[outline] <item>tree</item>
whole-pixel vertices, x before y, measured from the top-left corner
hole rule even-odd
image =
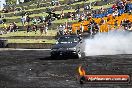
[[[18,0],[6,0],[6,3],[9,4],[16,4],[16,1]]]

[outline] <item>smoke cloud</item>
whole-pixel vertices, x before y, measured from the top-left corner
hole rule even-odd
[[[120,30],[120,31],[115,30],[117,31],[111,31],[108,33],[102,33],[95,35],[96,36],[92,39],[86,39],[85,42],[85,50],[86,56],[101,55],[109,55],[124,54],[132,54],[132,32],[125,31],[121,30],[123,31]]]

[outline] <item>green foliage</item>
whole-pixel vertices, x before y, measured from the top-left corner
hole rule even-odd
[[[6,0],[6,3],[9,4],[16,4],[16,1],[18,0]]]

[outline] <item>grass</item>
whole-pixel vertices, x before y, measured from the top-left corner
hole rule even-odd
[[[73,22],[78,22],[78,20],[71,20],[71,21],[67,19],[59,19],[61,20],[57,20],[53,21],[53,23],[57,23],[61,24],[66,22],[75,23]]]
[[[106,8],[104,9],[109,8],[113,5],[113,4],[108,4],[110,5],[103,5],[103,8]],[[95,6],[91,8],[93,8],[93,10],[100,9],[102,6]]]
[[[35,32],[31,32],[27,33],[26,31],[21,31],[8,33],[6,34],[0,35],[0,37],[7,37],[16,36],[55,36],[56,34],[56,30],[48,30],[48,33],[47,34],[43,34],[41,35],[40,32],[41,31],[37,31],[36,35]]]
[[[37,14],[33,14],[29,16],[31,17],[40,16],[45,16],[49,14],[46,13],[41,13]],[[8,17],[4,18],[8,20],[9,19],[20,19],[22,17],[20,16],[14,16],[12,17]]]
[[[31,17],[40,16],[44,16],[48,15],[48,14],[44,12],[45,13],[33,14],[29,16]],[[20,19],[22,17],[20,16],[13,16],[11,17],[6,17],[5,19],[9,20],[8,19],[10,20],[15,19]],[[72,12],[76,11],[73,9],[69,9],[71,10],[64,10],[64,13]],[[57,20],[52,23],[63,23],[67,21],[59,20],[57,22]],[[74,4],[71,5],[81,4],[85,2],[78,2]],[[35,9],[36,10],[40,10],[46,8],[44,7]],[[22,26],[21,22],[18,22],[17,24],[18,26]],[[57,14],[58,12],[58,14],[62,12],[60,11],[56,11]],[[101,1],[99,0],[94,0],[92,1],[91,2],[97,1]],[[91,1],[87,1],[84,3],[89,3]],[[2,23],[1,25],[0,23],[0,27],[3,27]],[[83,11],[83,8],[81,8],[80,11]],[[100,7],[93,7],[95,9]],[[31,10],[33,11],[33,9],[31,9],[30,8],[29,11]],[[53,8],[55,6],[50,6]],[[61,6],[65,6],[63,5],[65,4],[61,5]],[[27,12],[28,10],[24,10]],[[10,23],[6,24],[9,25],[9,24]],[[9,14],[11,14],[10,12]],[[72,22],[74,22],[73,20]],[[8,13],[7,12],[7,14],[8,14]],[[75,22],[76,22],[76,21],[75,20]]]
[[[98,1],[102,1],[100,0],[90,0],[92,1],[89,0],[85,2],[81,1],[83,2],[77,2],[70,5],[74,5],[86,3]],[[40,10],[47,8],[45,7],[40,7],[42,8],[37,8],[25,10],[25,11],[29,11]],[[56,6],[49,6],[50,8],[54,8]],[[7,14],[13,13],[15,12],[10,12],[8,13],[4,13]],[[60,6],[64,6],[68,4],[62,4],[64,5],[60,5]],[[60,0],[63,1],[65,0]]]
[[[41,35],[40,32],[41,31],[37,31],[36,35],[35,32],[31,32],[27,33],[26,31],[21,31],[9,33],[1,35],[0,36],[0,37],[4,37],[19,36],[36,36],[36,38],[39,36],[51,36],[55,36],[57,31],[55,30],[48,30],[48,34],[46,35],[45,34]],[[53,44],[57,41],[53,39],[54,40],[43,39],[35,39],[35,38],[33,39],[8,39],[8,43],[53,43]],[[65,21],[69,22],[74,23],[72,22],[77,22],[77,20],[70,21],[67,19],[59,19],[61,20],[56,20],[52,22],[55,23],[61,24],[67,22]],[[91,2],[91,3],[97,1],[102,1],[100,0],[88,0],[85,2],[78,2],[70,5],[68,6],[78,5]],[[41,10],[45,10],[46,8],[47,7],[42,7],[40,8],[36,8],[25,10],[26,11],[30,11]],[[30,15],[30,17],[41,16],[45,16],[48,14],[44,12],[45,13],[41,13],[35,14]],[[15,19],[19,19],[22,17],[20,16],[13,16],[11,17],[6,17],[7,21],[9,18],[10,20]],[[75,9],[72,9],[68,10],[64,10],[64,13],[73,12],[75,11]],[[104,8],[108,8],[112,6],[114,4],[111,4],[107,5],[103,5]],[[101,6],[92,6],[93,10],[99,9]],[[17,24],[18,26],[22,26],[21,22],[18,22]],[[62,12],[60,11],[56,11],[54,12],[58,14]],[[8,13],[2,13],[5,14],[11,14],[15,12],[10,12]],[[62,4],[64,5],[56,6],[56,7],[64,6],[67,4]],[[55,6],[50,6],[47,8],[54,8]],[[81,8],[80,11],[82,11],[85,9]],[[0,23],[0,27],[3,27],[2,23],[1,25]],[[61,1],[65,1],[63,0],[58,0]],[[6,24],[9,25],[9,24],[10,23]],[[31,22],[30,24],[32,24]]]
[[[84,1],[71,4],[74,5],[87,3],[89,3],[92,2],[90,3],[97,1],[102,1],[100,0],[89,0],[85,2]]]
[[[36,14],[30,15],[30,17],[41,16],[46,16],[48,14],[44,13],[39,13],[41,14]],[[62,20],[56,20],[52,22],[54,23],[63,23],[67,21],[67,19],[60,19]],[[76,10],[72,9],[70,10],[64,10],[64,13],[70,12],[74,12]],[[94,6],[92,7],[94,11],[95,10],[101,8],[101,6]],[[16,16],[18,17],[8,17],[5,19],[9,20],[7,19],[13,19],[20,18],[20,16]],[[110,5],[105,5],[102,7],[107,8],[108,8],[112,6],[114,4],[108,4]],[[21,22],[19,22],[15,24],[19,25],[17,26],[22,26]],[[56,11],[56,13],[61,13],[61,11]],[[81,8],[80,11],[83,11],[83,8]],[[4,25],[0,24],[0,28],[1,27]],[[75,21],[70,21],[73,22],[77,22]],[[9,24],[10,23],[6,24],[9,25]],[[32,23],[31,22],[31,24],[32,24]]]
[[[61,24],[69,20],[68,19],[60,19],[60,20],[55,20],[55,21],[53,21],[53,23],[58,23]],[[48,14],[44,12],[44,13],[39,13],[39,14],[32,14],[32,15],[30,15],[30,17],[35,17],[35,16],[46,16]],[[21,18],[21,16],[6,17],[6,18],[8,20],[9,18],[11,21],[12,19],[18,19]],[[87,1],[86,2],[78,2],[70,5],[83,4],[83,3],[89,3],[90,2],[90,0]],[[64,13],[67,13],[67,12],[74,12],[75,10],[74,9],[70,9],[70,10],[64,10]],[[104,8],[108,8],[112,6],[112,4],[106,5],[103,6]],[[95,9],[99,9],[101,6],[94,6],[92,7],[95,10]],[[18,26],[22,26],[21,22],[16,23]],[[73,22],[77,22],[75,19],[74,21],[70,21],[72,24]],[[93,0],[91,2],[94,2],[94,1],[100,1],[100,0]],[[61,13],[61,11],[56,11],[56,13]],[[45,8],[45,7],[39,8],[37,9],[38,10],[38,9],[41,10],[42,8]],[[3,25],[2,24],[0,24],[0,27],[3,27]],[[83,11],[83,8],[80,9],[80,11]],[[29,9],[29,10],[34,10],[34,9]],[[10,23],[7,23],[8,26]],[[61,6],[64,6],[65,4],[62,5]],[[51,7],[54,7],[54,6],[51,6]],[[30,24],[32,24],[31,22]],[[36,10],[36,9],[35,9]]]
[[[68,20],[66,19],[60,19],[62,20],[56,20],[52,22],[54,23],[64,23]],[[44,13],[39,13],[41,14],[36,14],[30,15],[30,17],[41,16],[46,16],[48,14]],[[9,17],[5,18],[8,20],[9,19],[16,19],[21,17],[19,16],[15,16],[17,17]],[[76,10],[72,9],[70,10],[64,10],[64,13],[70,12],[74,12]],[[101,8],[101,6],[94,6],[92,7],[94,11],[95,10]],[[103,5],[104,8],[108,8],[112,6],[114,4],[111,4],[107,5]],[[17,26],[22,26],[21,22],[19,22],[15,24],[19,25]],[[56,11],[56,13],[61,13],[61,11]],[[2,23],[1,25],[0,23],[0,27],[3,27]],[[81,8],[80,11],[83,11],[83,8]],[[73,22],[78,22],[76,21],[70,21]],[[6,24],[9,25],[9,24],[10,23]],[[32,24],[31,22],[30,24]]]
[[[67,21],[73,23],[79,21],[77,20],[68,21],[68,19],[59,19],[61,20],[56,20],[51,23],[57,23],[61,24],[66,22]],[[15,24],[17,24],[17,26],[22,26],[22,24],[23,23],[19,22]],[[0,24],[0,27],[3,27],[3,24]],[[7,23],[8,27],[10,24],[11,23]],[[34,23],[30,22],[30,25]],[[40,24],[41,24],[41,23],[40,22]]]
[[[33,14],[29,16],[31,17],[40,16],[44,16],[48,15],[48,14],[44,12],[45,13]],[[4,18],[8,20],[9,19],[18,19],[22,17],[20,16],[13,16],[12,17],[8,17]],[[25,10],[26,11],[40,10],[46,8],[44,7],[40,8],[33,9]],[[72,9],[68,10],[64,10],[64,13],[73,12],[75,11],[75,9]],[[71,5],[81,4],[83,3],[85,2],[80,2],[76,3]],[[93,6],[94,9],[97,9],[101,6]],[[55,11],[55,13],[60,14],[62,12],[60,11]],[[92,1],[91,2],[97,1],[101,1],[99,0],[94,0]],[[85,3],[87,3],[91,1],[86,1]],[[82,7],[80,10],[81,11],[83,11]],[[54,8],[54,6],[51,6],[51,8]],[[5,14],[10,14],[8,13],[2,13]],[[63,6],[65,5],[61,5],[59,6]],[[107,7],[107,6],[108,5],[104,6]],[[11,12],[10,13],[11,15]]]
[[[8,43],[48,43],[55,44],[56,42],[56,40],[54,39],[50,40],[44,39],[8,39]]]
[[[71,4],[72,5],[74,5],[86,3],[98,1],[102,1],[100,0],[93,0],[91,1],[89,0],[85,2],[81,1],[83,2],[79,2]],[[37,8],[25,10],[26,12],[31,11],[38,10],[42,10],[46,9],[46,7],[40,7],[42,8]],[[56,6],[49,6],[48,8],[54,8]],[[10,14],[15,12],[10,12],[8,13],[2,13],[5,14]],[[59,8],[61,6],[65,6],[67,4],[62,4],[64,5],[60,5]],[[64,1],[65,0],[63,0],[63,1]],[[57,6],[57,7],[58,7],[59,6]]]

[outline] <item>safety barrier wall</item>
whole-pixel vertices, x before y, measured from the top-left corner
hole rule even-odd
[[[9,43],[7,47],[5,48],[18,48],[31,49],[51,49],[51,47],[55,44],[47,43]]]

